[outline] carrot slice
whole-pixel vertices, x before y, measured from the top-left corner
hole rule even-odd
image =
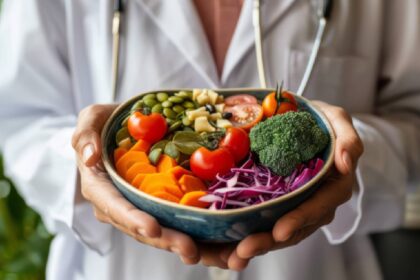
[[[141,183],[140,187],[139,189],[145,192],[150,194],[159,191],[165,191],[180,198],[183,196],[183,192],[181,191],[175,178],[171,173],[155,173],[153,174],[147,174]]]
[[[135,145],[130,148],[130,151],[139,151],[143,152],[148,153],[151,146],[151,144],[144,140],[141,139],[137,141]]]
[[[159,172],[166,172],[170,170],[177,165],[176,160],[171,157],[167,155],[162,155],[157,165],[158,171]]]
[[[140,162],[150,163],[146,153],[137,151],[128,151],[117,161],[116,165],[116,169],[119,175],[125,178],[127,170],[135,163]]]
[[[127,170],[125,178],[128,182],[130,182],[135,178],[137,174],[142,173],[147,173],[145,174],[152,173],[156,173],[156,167],[153,166],[153,165],[143,162],[138,162],[134,164]]]
[[[186,193],[181,199],[179,203],[182,205],[195,206],[193,207],[205,208],[209,207],[210,203],[206,202],[203,202],[199,200],[202,197],[207,194],[205,191],[191,191],[193,192]]]
[[[165,200],[170,201],[177,203],[179,203],[180,199],[177,197],[167,192],[163,191],[158,191],[151,194],[151,195]]]
[[[115,149],[113,154],[114,156],[114,163],[118,162],[119,159],[128,151],[127,149],[122,147],[119,147]]]
[[[190,171],[178,165],[169,170],[175,177],[178,181],[182,176],[183,175],[192,175],[194,174]]]
[[[197,177],[189,175],[184,175],[180,178],[179,182],[181,190],[185,193],[191,192],[194,191],[206,191],[207,189],[206,185]]]
[[[139,188],[141,184],[145,177],[146,177],[147,173],[140,173],[136,175],[135,178],[131,181],[131,185],[132,185],[137,188]]]

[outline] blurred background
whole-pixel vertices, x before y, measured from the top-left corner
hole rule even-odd
[[[4,175],[3,157],[0,150],[0,280],[32,280],[45,279],[45,269],[48,256],[49,246],[53,236],[48,233],[38,214],[29,207],[25,203],[18,193],[12,181]],[[385,279],[420,279],[420,267],[418,263],[420,256],[420,229],[401,229],[393,232],[372,235],[372,239]],[[420,194],[418,194],[415,201],[410,204],[420,208]],[[411,222],[408,217],[409,224],[414,224],[413,228],[419,228],[420,221]],[[0,0],[0,17],[1,9],[2,0]]]
[[[17,192],[13,183],[5,176],[4,171],[3,158],[0,150],[0,280],[32,280],[45,279],[45,268],[48,255],[49,246],[52,236],[47,232],[38,214],[27,206]],[[2,0],[0,0],[0,17],[1,15],[1,8]]]

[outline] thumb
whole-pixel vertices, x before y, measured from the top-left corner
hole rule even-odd
[[[106,121],[117,106],[116,104],[103,105],[96,104],[87,107],[80,112],[76,129],[72,138],[72,145],[76,152],[79,159],[87,166],[94,166],[100,160],[102,151],[101,146],[100,135],[103,127]]]

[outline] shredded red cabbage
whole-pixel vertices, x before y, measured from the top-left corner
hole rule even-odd
[[[210,186],[208,190],[208,194],[199,199],[202,201],[211,203],[209,208],[214,210],[239,208],[252,205],[258,204],[278,197],[291,192],[302,186],[315,176],[323,168],[324,162],[321,158],[312,159],[308,162],[298,166],[291,175],[284,177],[273,174],[268,167],[263,166],[255,162],[251,153],[247,160],[240,168],[232,168],[230,172],[221,176],[217,175],[216,179]]]

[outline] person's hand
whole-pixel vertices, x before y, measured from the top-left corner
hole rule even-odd
[[[188,236],[177,231],[160,226],[156,219],[148,214],[139,210],[124,198],[112,184],[105,171],[101,159],[101,150],[100,135],[103,125],[117,105],[92,105],[81,111],[79,115],[77,127],[72,140],[72,144],[77,154],[81,185],[81,195],[93,205],[96,218],[103,223],[109,223],[124,233],[145,244],[161,249],[170,251],[178,254],[185,263],[194,264],[199,261],[199,254],[198,249],[194,241]]]
[[[351,198],[355,179],[354,172],[359,158],[363,152],[363,146],[359,137],[352,124],[351,117],[341,108],[317,101],[312,102],[324,112],[331,124],[336,134],[336,148],[334,154],[335,165],[330,176],[326,180],[321,188],[317,191],[306,201],[296,208],[280,218],[275,225],[272,232],[268,232],[253,234],[247,237],[238,244],[236,248],[226,248],[224,252],[220,253],[222,256],[230,253],[227,259],[227,267],[236,270],[243,270],[248,264],[249,260],[256,256],[265,254],[270,251],[279,249],[295,245],[310,235],[322,226],[328,224],[333,220],[336,208]]]

